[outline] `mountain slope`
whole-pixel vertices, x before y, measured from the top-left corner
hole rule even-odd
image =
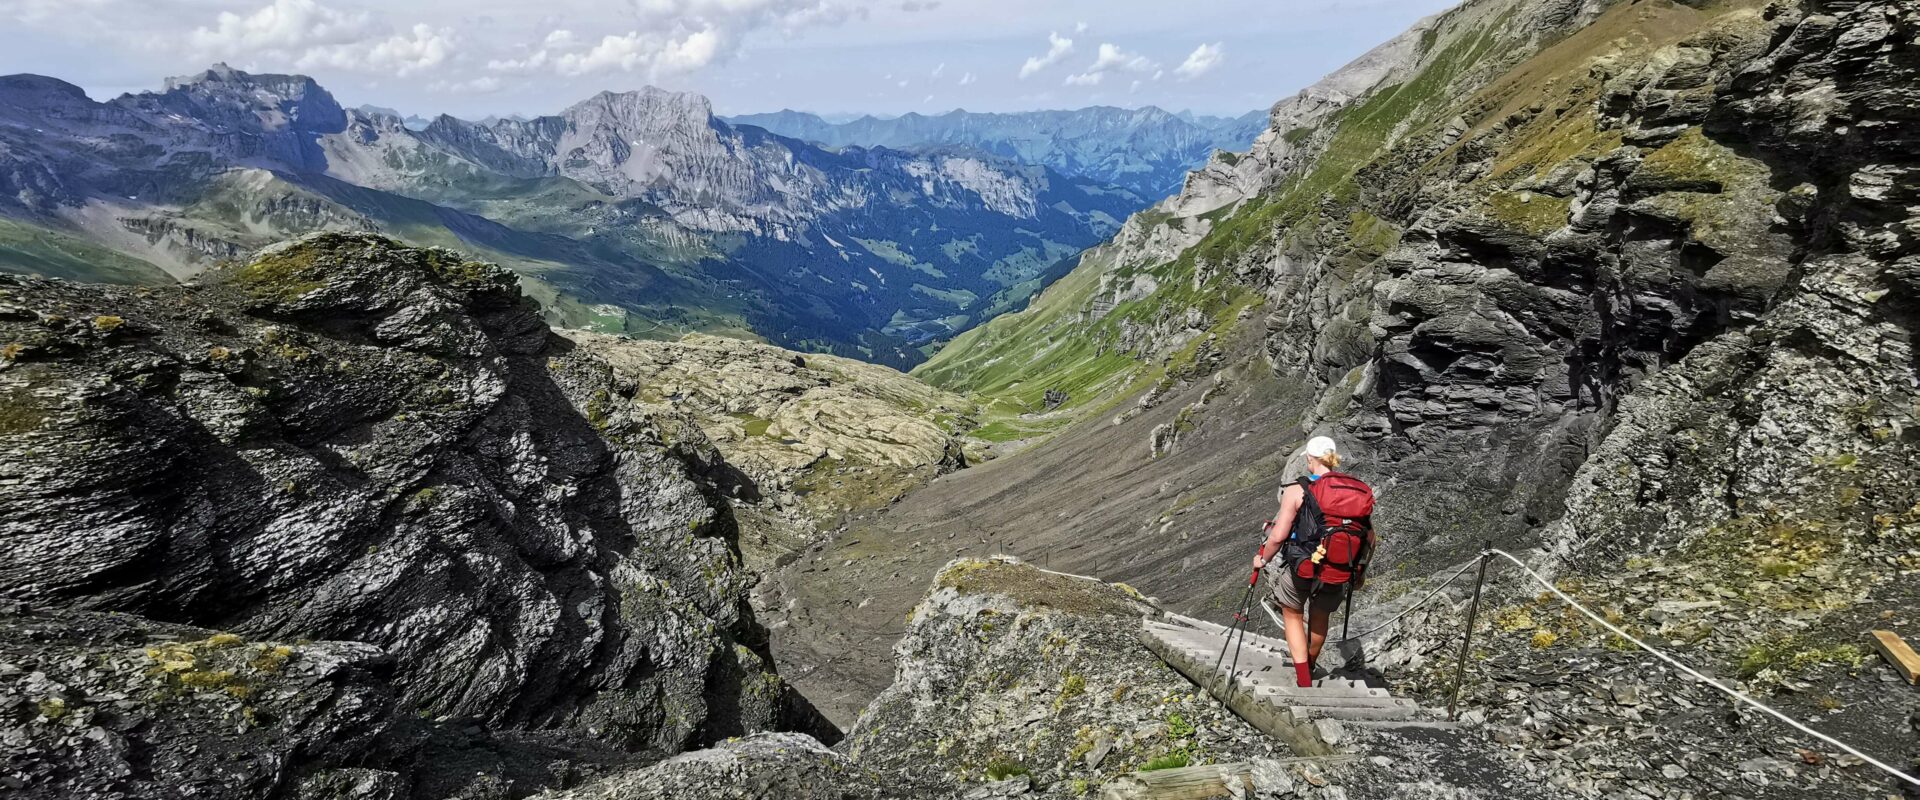
[[[653,90],[595,96],[557,116],[476,124],[443,117],[417,131],[385,111],[345,110],[322,88],[303,76],[252,75],[222,66],[168,83],[166,90],[95,103],[73,86],[33,75],[0,79],[0,212],[13,221],[7,249],[51,259],[69,238],[105,247],[183,277],[284,236],[314,230],[378,230],[425,244],[459,247],[527,275],[557,321],[629,334],[714,329],[906,366],[921,360],[919,345],[950,336],[1033,292],[1046,268],[1109,232],[1141,202],[1131,192],[1045,169],[958,150],[825,149],[714,119],[704,97]],[[131,269],[150,282],[153,271],[134,266],[87,276],[126,279]]]
[[[1162,198],[1177,191],[1186,172],[1205,162],[1215,150],[1239,150],[1267,127],[1264,111],[1230,119],[1174,115],[1153,106],[1133,109],[1099,106],[1075,110],[1004,113],[977,113],[958,110],[931,116],[912,113],[882,120],[871,116],[835,124],[808,113],[789,110],[729,117],[731,123],[760,127],[781,135],[837,147],[884,147],[911,148],[932,145],[963,145],[1029,164],[1043,164],[1060,172],[1125,187],[1144,198]]]
[[[974,552],[1003,548],[1077,572],[1094,571],[1203,614],[1234,602],[1253,532],[1307,435],[1335,435],[1355,472],[1382,488],[1377,590],[1364,594],[1353,627],[1385,622],[1487,542],[1525,556],[1588,604],[1700,666],[1898,764],[1915,755],[1904,735],[1914,698],[1883,690],[1892,672],[1869,656],[1868,627],[1912,630],[1915,475],[1911,290],[1915,65],[1915,11],[1905,3],[1549,3],[1478,0],[1429,20],[1280,106],[1255,149],[1197,170],[1182,194],[1140,215],[1029,306],[957,339],[916,373],[994,403],[990,424],[1053,437],[1018,454],[943,480],[847,534],[854,564],[779,579],[793,595],[868,603],[871,615],[837,623],[883,629],[907,603],[869,574],[938,568],[925,543],[956,540]],[[1889,784],[1859,766],[1806,771],[1793,752],[1818,744],[1765,721],[1728,727],[1688,709],[1726,702],[1707,689],[1649,674],[1645,656],[1589,625],[1504,566],[1488,582],[1498,626],[1484,641],[1492,663],[1471,666],[1468,700],[1545,780],[1593,797],[1632,792],[1674,771],[1754,797],[1883,795]],[[1372,662],[1411,691],[1444,695],[1452,675],[1432,654],[1458,649],[1462,609],[1443,602],[1368,641]],[[876,690],[868,666],[839,666],[809,678],[813,692]],[[1040,410],[1049,388],[1070,394],[1055,411]],[[807,642],[806,618],[781,633]]]

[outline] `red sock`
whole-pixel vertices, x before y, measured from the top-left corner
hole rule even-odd
[[[1308,664],[1296,663],[1295,666],[1298,686],[1303,688],[1312,686],[1311,668]]]

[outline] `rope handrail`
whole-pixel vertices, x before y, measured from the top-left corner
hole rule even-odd
[[[1741,702],[1760,710],[1799,731],[1834,746],[1855,757],[1907,783],[1920,787],[1920,779],[1873,757],[1831,736],[1821,732],[1693,668],[1624,631],[1570,596],[1525,565],[1521,560],[1509,553],[1496,549],[1489,549],[1478,558],[1482,559],[1495,555],[1505,558],[1550,592],[1613,634],[1649,653],[1674,668],[1731,696]]]
[[[1673,668],[1785,723],[1796,730],[1835,747],[1896,778],[1912,785],[1920,786],[1920,778],[1884,762],[1834,737],[1819,731],[1691,667],[1607,621],[1604,617],[1573,598],[1530,568],[1516,556],[1499,549],[1489,548],[1460,565],[1456,571],[1427,595],[1385,622],[1361,633],[1330,641],[1343,642],[1355,640],[1382,630],[1427,604],[1468,570],[1483,561],[1497,555],[1512,563],[1530,578],[1604,629],[1652,655]],[[1034,567],[1052,574],[1104,583],[1103,578],[1060,572]]]
[[[1420,600],[1381,624],[1360,633],[1327,640],[1333,643],[1342,643],[1359,639],[1380,631],[1397,622],[1412,612],[1420,608],[1437,596],[1454,581],[1479,562],[1485,556],[1482,555],[1463,563],[1454,573]]]

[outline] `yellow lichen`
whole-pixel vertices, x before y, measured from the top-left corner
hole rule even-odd
[[[1564,226],[1567,221],[1570,203],[1567,199],[1523,191],[1519,192],[1497,192],[1489,196],[1485,203],[1485,212],[1489,218],[1504,223],[1532,236],[1544,236]]]
[[[293,652],[291,648],[283,645],[277,646],[261,645],[257,655],[250,663],[253,668],[262,672],[275,673],[281,670],[291,657]]]
[[[37,702],[36,707],[42,717],[50,721],[57,721],[66,716],[69,710],[65,700],[61,698],[56,697],[45,699]]]

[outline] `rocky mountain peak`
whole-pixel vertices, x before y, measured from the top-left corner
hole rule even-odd
[[[565,110],[561,115],[577,124],[590,122],[601,123],[611,122],[625,129],[646,132],[709,126],[713,123],[711,101],[703,95],[689,92],[675,92],[647,86],[634,91],[618,92],[604,91]]]
[[[129,94],[116,99],[111,103],[147,117],[175,124],[184,119],[213,137],[215,146],[230,150],[237,159],[272,161],[302,171],[323,171],[327,162],[315,138],[346,130],[348,115],[331,94],[307,75],[253,74],[218,64],[196,75],[168,78],[164,91]]]
[[[81,87],[55,78],[32,74],[14,74],[0,77],[0,100],[9,105],[60,103],[87,100],[87,95]]]
[[[310,76],[292,74],[248,73],[220,63],[195,75],[167,78],[163,92],[158,96],[166,101],[191,103],[195,111],[222,104],[264,114],[260,121],[263,126],[271,126],[277,121],[266,115],[282,115],[290,126],[313,131],[337,131],[344,123],[344,110],[330,93]],[[149,92],[131,97],[154,97]]]

